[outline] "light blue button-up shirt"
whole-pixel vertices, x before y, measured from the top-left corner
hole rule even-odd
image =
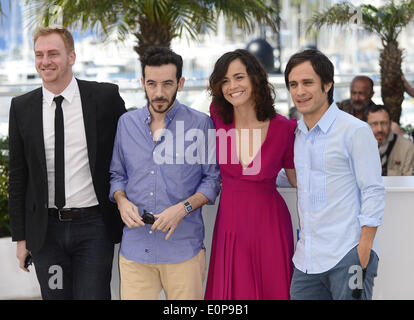
[[[347,113],[340,111],[334,102],[314,127],[309,131],[303,119],[299,121],[295,134],[294,161],[297,175],[298,191],[298,208],[300,224],[300,232],[293,260],[296,268],[307,273],[321,273],[331,269],[355,246],[359,243],[362,226],[380,226],[385,204],[384,200],[385,192],[381,175],[381,165],[378,150],[377,142],[370,127],[364,122]],[[374,239],[373,249],[378,252],[376,244]]]
[[[125,190],[128,199],[136,205],[141,216],[144,209],[157,215],[169,207],[185,200],[196,192],[200,192],[208,198],[210,203],[214,203],[220,188],[219,168],[215,161],[215,148],[216,138],[214,125],[211,119],[205,114],[185,106],[176,101],[174,105],[165,117],[165,127],[159,141],[155,145],[149,124],[151,117],[147,107],[125,113],[119,120],[114,146],[113,156],[110,168],[111,180],[110,199],[114,202],[113,195],[116,190]],[[165,240],[166,233],[158,230],[151,231],[151,225],[133,228],[124,227],[120,252],[126,259],[138,262],[152,264],[161,264],[182,262],[195,256],[203,247],[204,233],[203,219],[200,208],[185,216],[169,239]]]

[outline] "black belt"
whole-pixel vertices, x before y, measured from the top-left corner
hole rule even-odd
[[[52,208],[48,209],[48,214],[57,217],[60,221],[65,222],[76,220],[86,217],[99,214],[98,205],[97,206],[82,208],[64,208],[59,210],[55,208]]]

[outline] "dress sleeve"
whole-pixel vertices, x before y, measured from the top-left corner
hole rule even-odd
[[[286,142],[287,144],[285,149],[285,153],[283,157],[283,168],[288,169],[294,169],[294,149],[295,131],[297,124],[297,123],[296,119],[290,119],[289,121],[288,119],[288,124],[287,129],[288,131],[286,135]]]

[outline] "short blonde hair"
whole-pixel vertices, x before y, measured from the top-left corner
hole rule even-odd
[[[37,40],[40,36],[44,36],[55,33],[60,35],[68,52],[73,51],[74,51],[74,40],[72,34],[65,28],[61,26],[50,26],[46,27],[40,27],[36,29],[33,35],[33,44],[35,44]]]

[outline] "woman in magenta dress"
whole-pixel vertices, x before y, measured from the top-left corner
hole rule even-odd
[[[222,189],[219,207],[215,225],[205,299],[210,300],[269,299],[289,299],[289,290],[292,272],[293,234],[290,214],[283,199],[276,189],[276,177],[283,167],[291,184],[297,186],[293,160],[294,131],[297,123],[277,114],[273,106],[274,100],[274,91],[267,79],[267,74],[256,58],[247,51],[239,49],[225,54],[216,62],[214,70],[210,78],[210,90],[213,100],[210,109],[210,114],[215,124],[217,132],[217,160],[220,166],[222,181]]]

